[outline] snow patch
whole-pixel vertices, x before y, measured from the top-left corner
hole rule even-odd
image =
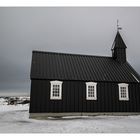
[[[41,120],[29,119],[29,105],[0,105],[0,133],[139,133],[140,131],[140,115],[136,116],[87,116],[63,117],[65,118],[55,119]]]
[[[130,116],[69,116],[61,118],[57,118],[57,119],[50,117],[50,119],[46,120],[41,120],[29,119],[29,104],[23,104],[9,105],[5,104],[5,99],[0,98],[0,103],[1,101],[0,108],[0,133],[140,133],[140,115]]]

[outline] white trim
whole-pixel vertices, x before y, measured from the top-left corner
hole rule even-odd
[[[97,83],[93,82],[86,82],[86,100],[97,100]],[[88,94],[88,86],[94,86],[94,97],[89,97]]]
[[[62,83],[64,82],[60,81],[54,80],[56,81],[50,81],[51,84],[50,97],[51,100],[61,100],[62,98]],[[59,87],[59,96],[58,97],[54,97],[53,94],[53,85],[59,85],[60,89]]]
[[[140,82],[135,75],[131,73],[132,75],[138,83]]]
[[[118,83],[119,89],[119,100],[122,101],[128,101],[129,99],[128,86],[129,84],[124,83],[120,83],[119,85]],[[121,97],[121,87],[125,87],[126,89],[126,97],[122,98],[124,97]]]

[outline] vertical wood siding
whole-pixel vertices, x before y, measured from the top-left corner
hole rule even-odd
[[[62,88],[62,100],[50,100],[50,81],[46,80],[32,80],[31,85],[31,98],[30,109],[30,113],[57,112],[140,112],[140,84],[136,83],[129,83],[129,101],[119,101],[119,96],[118,83],[108,83],[98,82],[97,85],[97,100],[86,100],[86,86],[85,82],[75,81],[63,81]]]

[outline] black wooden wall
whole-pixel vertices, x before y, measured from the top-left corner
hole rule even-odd
[[[30,109],[30,113],[57,112],[140,112],[140,84],[138,83],[129,83],[129,101],[119,101],[119,92],[118,83],[111,83],[107,82],[105,83],[101,82],[97,82],[97,100],[86,100],[86,86],[85,82],[79,81],[63,81],[62,88],[62,100],[50,100],[50,81],[46,80],[32,80],[31,85],[31,96]]]
[[[115,57],[117,61],[121,63],[127,62],[126,61],[126,49],[124,48],[118,48],[114,49],[114,59]]]

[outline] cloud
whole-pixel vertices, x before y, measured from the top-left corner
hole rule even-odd
[[[60,52],[73,53],[87,54],[94,55],[104,55],[111,56],[111,46],[115,37],[116,31],[116,22],[119,18],[119,23],[123,29],[121,32],[123,38],[127,46],[127,56],[128,60],[133,67],[140,73],[139,59],[140,53],[139,48],[140,44],[139,39],[140,34],[139,30],[140,22],[139,14],[140,12],[140,8],[122,8],[99,8],[95,7],[77,8],[71,8],[65,7],[61,8],[20,8],[22,7],[14,8],[4,8],[0,8],[0,20],[1,18],[0,27],[0,85],[0,92],[6,92],[10,94],[14,92],[25,93],[29,93],[30,89],[30,74],[31,60],[32,50],[39,50]]]

